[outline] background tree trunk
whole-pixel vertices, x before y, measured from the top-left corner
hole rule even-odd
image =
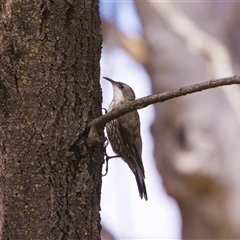
[[[240,158],[240,119],[239,115],[240,103],[240,96],[239,85],[214,89],[154,105],[155,111],[155,120],[151,128],[155,146],[154,153],[156,164],[163,181],[167,193],[176,199],[181,212],[182,222],[182,239],[240,239],[240,190],[239,186],[240,180]],[[115,15],[108,14],[106,20],[112,19],[111,23],[105,23],[103,28],[107,45],[121,47],[129,53],[145,70],[151,80],[153,93],[175,89],[179,87],[218,78],[236,75],[240,74],[239,19],[240,3],[227,1],[223,2],[204,1],[200,2],[171,2],[141,1],[135,0],[135,9],[142,26],[137,37],[127,33],[124,21],[130,26],[130,21],[125,21],[126,17],[121,15],[124,3],[114,5]],[[129,70],[129,79],[121,79],[127,83],[133,78]],[[151,219],[151,223],[158,221],[157,217]],[[132,80],[143,86],[139,79]],[[115,65],[112,72],[117,72]],[[162,227],[160,220],[158,228]],[[121,68],[119,73],[124,72]]]
[[[100,239],[100,219],[101,167],[103,159],[103,152],[102,143],[90,148],[86,143],[87,135],[86,126],[89,121],[101,115],[101,91],[99,81],[99,63],[102,43],[99,13],[97,1],[69,1],[65,0],[43,1],[24,1],[6,0],[2,2],[0,16],[0,52],[1,56],[0,67],[0,120],[1,124],[0,131],[1,188],[0,201],[0,236],[5,239]]]

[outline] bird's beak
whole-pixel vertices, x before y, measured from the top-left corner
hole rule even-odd
[[[115,82],[115,81],[109,78],[105,77],[103,77],[104,79],[112,83],[113,85]]]

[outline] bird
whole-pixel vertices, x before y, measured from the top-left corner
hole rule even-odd
[[[140,120],[139,115],[137,111],[133,111],[108,122],[106,125],[106,129],[109,141],[111,145],[114,152],[126,162],[131,170],[135,176],[138,188],[139,193],[141,200],[143,197],[147,201],[148,197],[145,182],[145,173],[142,158],[142,141],[140,131]],[[107,77],[102,77],[111,83],[113,87],[113,98],[108,108],[108,112],[114,109],[119,107],[125,103],[135,100],[135,94],[132,88],[126,84],[121,82],[115,81]]]

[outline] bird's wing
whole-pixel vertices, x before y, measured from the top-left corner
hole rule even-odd
[[[117,118],[118,129],[119,127],[120,140],[126,150],[126,151],[123,152],[126,154],[130,154],[130,156],[124,155],[126,156],[122,156],[126,159],[124,159],[128,164],[133,171],[135,166],[141,173],[143,177],[145,176],[144,171],[141,154],[142,156],[142,142],[140,132],[140,123],[139,116],[137,111],[134,111]],[[126,160],[129,158],[131,158],[133,162],[132,163]]]

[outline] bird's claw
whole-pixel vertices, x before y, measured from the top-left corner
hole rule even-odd
[[[104,109],[105,113],[103,114],[106,114],[108,112],[106,108],[102,108],[103,111]]]
[[[106,163],[105,174],[102,174],[102,176],[106,176],[108,172],[108,162],[110,159],[119,157],[121,157],[117,155],[113,156],[108,156],[105,152],[106,161],[105,159]]]
[[[106,140],[103,147],[104,147],[104,152],[106,164],[105,173],[101,175],[103,176],[106,176],[108,172],[108,162],[111,158],[115,158],[120,157],[118,155],[112,156],[108,156],[106,150],[107,147],[109,143],[107,137]]]
[[[106,176],[108,172],[108,160],[110,160],[106,158],[106,165],[105,172],[106,173],[102,174],[102,177]]]

